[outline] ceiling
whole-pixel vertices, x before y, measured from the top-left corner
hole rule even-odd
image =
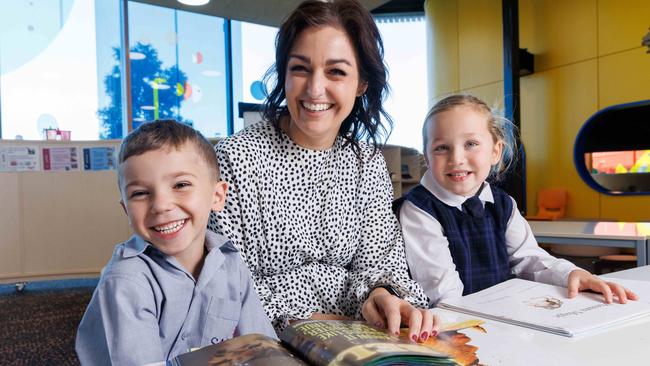
[[[188,11],[238,20],[272,26],[279,26],[285,17],[303,1],[301,0],[211,0],[208,4],[201,6],[188,6],[180,3],[176,0],[135,0],[139,2],[178,9]],[[390,1],[386,0],[359,0],[367,9],[372,10]]]

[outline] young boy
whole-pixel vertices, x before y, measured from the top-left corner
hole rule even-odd
[[[249,272],[241,259],[240,254],[229,240],[206,229],[210,212],[223,209],[227,186],[220,178],[215,153],[210,143],[191,127],[174,121],[158,121],[144,124],[124,139],[119,154],[118,179],[122,206],[135,233],[129,240],[116,246],[113,256],[102,272],[100,280],[78,329],[75,351],[83,365],[140,365],[168,360],[191,349],[205,346],[247,333],[261,333],[275,338],[275,334],[253,287]]]

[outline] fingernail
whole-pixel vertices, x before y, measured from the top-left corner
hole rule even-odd
[[[395,334],[393,335],[399,336],[400,335],[399,331],[397,331],[393,333]]]
[[[379,321],[374,324],[377,328],[378,327],[383,328],[383,323]]]
[[[414,333],[411,337],[411,340],[412,338],[413,342],[417,342],[417,338],[418,339],[416,335]]]
[[[438,332],[438,331],[433,330],[431,334],[431,337],[433,337],[437,336]]]
[[[426,332],[422,332],[420,337],[422,341],[424,341],[428,339],[428,332],[424,331]]]

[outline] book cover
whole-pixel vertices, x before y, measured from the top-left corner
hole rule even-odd
[[[472,340],[460,330],[474,328],[480,332],[485,332],[480,326],[483,322],[479,320],[470,320],[444,325],[437,337],[432,337],[424,343],[415,343],[408,340],[408,330],[403,328],[401,338],[387,334],[385,329],[377,328],[361,321],[316,321],[306,320],[297,322],[287,328],[280,336],[282,342],[257,334],[245,335],[214,345],[180,355],[166,364],[184,366],[207,365],[267,365],[271,366],[280,365],[292,366],[297,365],[401,365],[480,365],[477,353],[478,348],[468,343]]]
[[[292,353],[282,346],[280,342],[260,334],[247,334],[249,335],[240,336],[218,344],[205,347],[198,350],[180,355],[166,364],[176,366],[202,366],[206,365],[215,366],[237,365],[260,366],[303,366],[308,364],[295,357]]]
[[[630,301],[626,304],[613,303],[607,305],[600,294],[581,292],[573,299],[567,298],[567,288],[519,279],[512,279],[476,293],[459,298],[442,301],[437,305],[441,308],[548,332],[559,335],[570,337],[582,336],[650,314],[650,304],[639,301]]]

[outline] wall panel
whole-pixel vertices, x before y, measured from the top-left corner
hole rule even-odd
[[[598,39],[599,55],[605,55],[630,49],[639,47],[642,37],[648,33],[648,27],[650,27],[650,1],[644,0],[598,0]]]

